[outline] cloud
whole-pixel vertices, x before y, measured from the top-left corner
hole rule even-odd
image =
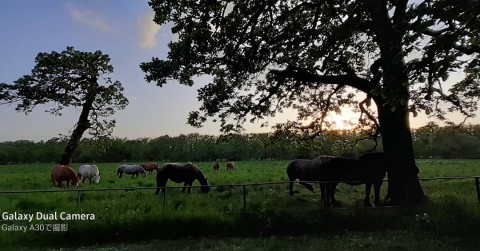
[[[70,9],[69,13],[72,19],[77,22],[86,25],[104,32],[109,32],[113,31],[113,30],[110,25],[108,25],[106,21],[97,13],[91,10],[84,10]]]
[[[160,30],[160,26],[157,24],[153,22],[154,14],[153,10],[148,12],[149,13],[145,13],[140,16],[138,20],[139,27],[140,43],[140,47],[143,48],[152,48],[156,46],[157,44],[157,40],[156,36]]]

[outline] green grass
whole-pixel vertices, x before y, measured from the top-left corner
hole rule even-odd
[[[50,247],[81,246],[87,243],[101,247],[121,247],[131,245],[126,243],[133,242],[129,249],[147,249],[152,245],[141,241],[155,239],[163,240],[185,238],[189,246],[205,250],[231,250],[232,245],[242,250],[276,250],[280,247],[291,249],[312,250],[319,246],[342,250],[353,250],[360,245],[361,249],[422,249],[433,250],[442,243],[451,248],[458,242],[467,248],[476,243],[480,221],[480,209],[473,180],[423,181],[422,186],[432,203],[419,208],[385,209],[363,209],[364,186],[339,185],[337,197],[347,209],[339,210],[325,210],[319,199],[318,189],[313,193],[298,185],[294,188],[299,192],[292,196],[288,195],[287,184],[274,184],[246,187],[246,211],[243,211],[243,187],[229,185],[287,181],[285,170],[288,161],[247,161],[236,163],[236,170],[227,172],[224,168],[217,172],[212,170],[213,163],[195,163],[203,170],[211,185],[216,185],[209,194],[201,194],[198,189],[193,189],[191,194],[183,193],[178,189],[168,189],[164,201],[163,196],[154,196],[155,173],[144,178],[116,177],[117,163],[98,163],[102,178],[98,185],[82,184],[77,189],[95,189],[95,191],[71,192],[72,188],[62,189],[51,187],[50,176],[51,164],[32,164],[0,166],[0,191],[37,190],[63,191],[62,192],[26,194],[0,194],[0,212],[36,213],[43,212],[94,213],[95,221],[41,221],[33,223],[68,223],[68,232],[10,232],[0,231],[0,243],[6,248],[31,247]],[[480,175],[480,160],[419,160],[420,177],[451,177]],[[175,251],[187,249],[170,242],[158,241],[160,249],[169,249],[167,245],[171,245]],[[103,188],[135,188],[140,187],[153,188],[142,190],[130,190],[98,191]],[[381,241],[389,237],[383,231],[390,231],[399,241],[388,244]],[[299,244],[304,235],[313,236],[305,245]],[[217,245],[208,240],[214,238],[225,238]],[[416,236],[422,236],[430,241],[423,243]],[[167,186],[182,186],[168,181]],[[384,196],[387,187],[386,183],[381,189]],[[330,239],[341,239],[340,244]],[[122,242],[116,246],[111,243]]]
[[[206,250],[229,251],[233,250],[258,251],[297,250],[307,251],[312,250],[350,250],[354,251],[359,250],[432,250],[476,250],[480,244],[478,240],[473,239],[466,243],[464,239],[452,237],[438,237],[425,234],[418,234],[406,231],[398,230],[389,230],[382,232],[347,232],[324,235],[284,236],[274,236],[242,238],[235,238],[229,237],[220,239],[212,237],[204,238],[183,238],[172,240],[153,240],[138,242],[133,244],[123,242],[106,245],[97,245],[85,247],[67,248],[61,250],[75,250],[79,251],[90,250],[131,250],[135,251],[152,250],[176,250],[180,251],[197,250]]]

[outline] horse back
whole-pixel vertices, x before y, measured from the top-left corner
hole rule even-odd
[[[197,175],[197,169],[192,165],[187,164],[183,165],[175,163],[166,163],[162,168],[158,170],[157,175],[157,181],[164,179],[169,179],[177,183],[186,182],[190,182],[196,179]]]
[[[313,180],[318,180],[321,172],[320,170],[321,168],[321,161],[317,160],[303,159],[296,159],[292,161],[291,161],[287,167],[287,176],[288,174],[290,180],[294,180],[297,179],[306,181]]]

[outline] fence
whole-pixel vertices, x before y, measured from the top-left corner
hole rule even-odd
[[[119,191],[153,190],[157,187],[138,187],[136,188],[108,188],[86,189],[75,189],[53,190],[35,190],[13,191],[0,191],[0,195],[5,194],[25,194],[48,193],[77,193],[77,200],[76,198],[77,207],[79,207],[81,203],[81,194],[88,192],[96,192]],[[275,185],[290,184],[290,182],[286,182],[268,182],[262,183],[240,184],[216,185],[212,185],[209,187],[214,188],[228,187],[233,188],[238,187],[242,188],[242,212],[247,212],[247,187],[266,186],[271,185]],[[480,176],[470,176],[468,177],[446,177],[424,178],[419,178],[418,181],[458,180],[462,180],[473,179],[476,189],[477,199],[480,203]],[[165,188],[165,192],[161,193],[163,201],[163,207],[167,204],[166,197],[169,190],[179,189],[183,189],[183,186],[170,186]],[[306,181],[301,182],[308,183],[313,183],[317,184],[322,183],[332,183],[330,182]],[[201,186],[192,186],[192,188],[201,188]],[[354,181],[357,182],[364,182],[362,181]],[[384,180],[385,183],[388,180]],[[296,180],[295,183],[299,183]],[[327,206],[324,204],[325,208]]]

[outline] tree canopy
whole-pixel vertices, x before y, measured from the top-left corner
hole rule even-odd
[[[71,159],[72,154],[84,132],[88,129],[89,134],[98,139],[103,139],[110,136],[115,125],[115,120],[108,120],[102,119],[114,114],[119,109],[124,109],[128,104],[128,100],[123,94],[123,87],[119,81],[113,81],[109,78],[104,76],[113,72],[113,66],[109,64],[110,58],[100,51],[90,52],[83,52],[76,50],[72,47],[68,47],[60,53],[54,51],[50,53],[39,53],[35,59],[35,65],[30,75],[25,75],[17,80],[11,85],[3,83],[0,86],[0,96],[4,103],[17,103],[16,110],[29,114],[37,105],[50,104],[46,111],[54,115],[62,115],[61,111],[68,107],[77,107],[82,109],[79,119],[73,131],[61,162],[63,165]]]
[[[408,109],[415,115],[422,112],[443,120],[448,119],[446,112],[458,111],[467,117],[473,117],[480,91],[478,86],[479,72],[479,46],[478,33],[479,1],[431,0],[414,2],[404,1],[376,1],[372,4],[361,1],[212,1],[149,1],[156,14],[154,20],[159,24],[171,24],[173,33],[178,34],[179,40],[169,43],[170,51],[167,60],[155,58],[141,65],[146,74],[146,79],[162,86],[169,80],[179,80],[180,84],[193,85],[192,77],[196,75],[212,75],[214,81],[199,89],[199,98],[203,103],[200,110],[190,113],[189,123],[199,127],[206,118],[218,115],[221,119],[224,130],[240,129],[248,114],[257,119],[272,115],[286,108],[295,108],[298,112],[298,120],[283,124],[290,128],[303,129],[299,122],[310,118],[312,122],[308,127],[315,130],[324,120],[326,112],[339,112],[339,106],[351,105],[363,114],[360,121],[378,125],[373,112],[368,110],[369,98],[373,96],[378,99],[383,98],[394,107],[396,103],[409,104]],[[397,57],[405,61],[408,80],[409,93],[399,94],[393,89],[385,88],[385,61],[387,57]],[[464,72],[464,78],[448,87],[444,86],[452,72]],[[389,40],[398,41],[402,47],[400,53],[389,56],[391,44]],[[346,86],[369,95],[363,102],[354,98],[356,92],[348,92]]]
[[[198,89],[198,97],[202,104],[199,110],[190,113],[188,121],[192,126],[200,126],[209,118],[219,117],[224,132],[242,130],[242,123],[271,116],[289,107],[298,111],[297,119],[275,126],[279,129],[314,137],[321,133],[328,113],[341,113],[341,107],[350,106],[358,112],[360,124],[375,138],[381,134],[383,149],[393,164],[389,174],[389,197],[396,201],[420,201],[424,198],[417,176],[418,170],[414,162],[409,113],[416,115],[423,112],[442,120],[447,120],[446,112],[458,112],[467,118],[475,115],[480,90],[478,86],[480,58],[479,27],[480,2],[476,0],[428,0],[418,1],[396,0],[360,1],[355,0],[229,1],[174,1],[152,0],[149,3],[155,13],[154,22],[171,25],[173,33],[178,35],[178,41],[171,41],[167,60],[156,58],[141,64],[147,80],[161,86],[174,79],[185,85],[193,85],[192,76],[210,75],[214,80]],[[463,72],[463,79],[449,84],[448,79],[453,72]],[[377,107],[371,107],[372,99]]]

